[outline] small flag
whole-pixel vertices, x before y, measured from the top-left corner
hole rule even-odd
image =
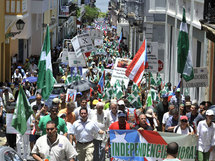
[[[105,73],[104,71],[98,83],[98,90],[101,94],[102,93],[104,89],[105,77],[104,78]]]

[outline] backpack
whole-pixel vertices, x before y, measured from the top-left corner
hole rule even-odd
[[[177,126],[174,133],[177,133],[177,131],[180,125],[177,125]],[[192,131],[190,126],[188,126],[189,130],[190,133]]]

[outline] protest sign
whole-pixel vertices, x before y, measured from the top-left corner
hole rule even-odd
[[[127,89],[127,87],[129,82],[129,78],[125,75],[125,72],[127,68],[131,62],[131,60],[130,59],[122,58],[117,58],[115,63],[112,75],[111,82],[111,86],[113,86],[115,84],[116,80],[119,80],[121,83],[123,79],[124,83],[124,84]]]
[[[6,133],[9,134],[19,134],[19,133],[14,127],[13,128],[11,124],[13,119],[13,114],[9,113],[7,113],[6,116],[6,126],[7,124]],[[29,134],[28,135],[31,133],[30,122],[30,117],[27,122],[27,129],[25,133],[25,134]]]
[[[158,71],[158,43],[156,42],[152,42],[151,44],[151,48],[150,50],[148,46],[147,49],[147,58],[148,66],[147,70],[148,72],[157,73]]]
[[[76,98],[77,91],[74,89],[67,89],[66,100],[66,102],[70,102],[71,101],[75,102]]]
[[[95,39],[94,41],[94,45],[97,46],[102,46],[103,44],[103,39]]]
[[[86,66],[86,62],[84,56],[82,55],[81,54],[78,58],[75,53],[76,52],[68,52],[68,56],[69,64],[70,67],[85,67]]]
[[[191,80],[187,82],[184,79],[183,83],[183,86],[187,88],[192,87],[207,87],[208,85],[208,72],[207,67],[195,67],[193,68],[194,74],[194,79]]]
[[[113,160],[143,160],[162,161],[167,156],[166,149],[167,144],[171,142],[177,142],[179,146],[178,156],[177,156],[180,160],[187,161],[195,161],[196,147],[197,140],[196,136],[192,135],[184,135],[172,133],[157,132],[153,131],[141,130],[110,130],[111,156]]]
[[[87,52],[89,52],[93,50],[94,49],[91,38],[89,35],[90,34],[80,34],[82,35],[78,35],[74,37],[71,41],[75,52],[77,57],[79,57],[83,54]]]

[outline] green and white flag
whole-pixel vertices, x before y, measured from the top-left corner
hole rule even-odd
[[[20,134],[24,135],[27,129],[27,121],[33,112],[30,104],[25,94],[22,86],[20,86],[17,100],[15,110],[13,116],[12,125]]]
[[[123,91],[120,83],[118,79],[114,85],[114,96],[118,99],[120,99],[123,95]]]
[[[177,67],[178,73],[182,74],[182,77],[186,80],[184,81],[189,81],[193,79],[194,77],[193,66],[192,61],[192,57],[191,53],[189,49],[189,44],[188,29],[186,21],[185,13],[185,9],[183,7],[183,18],[180,26],[180,30],[178,40],[178,59],[178,69]]]
[[[135,84],[133,84],[132,88],[132,92],[131,93],[127,98],[127,99],[133,107],[137,109],[142,107],[142,104],[140,100],[140,95],[139,94],[140,92],[138,86]]]
[[[110,100],[112,98],[113,94],[113,90],[111,86],[110,81],[107,81],[105,85],[104,93],[103,100]]]
[[[147,107],[149,107],[153,105],[152,97],[151,92],[151,91],[150,89],[147,96],[146,104],[147,102]]]
[[[41,94],[43,99],[46,100],[48,99],[53,89],[53,87],[56,81],[54,77],[53,78],[52,67],[51,58],[50,41],[50,37],[49,26],[47,26],[45,39],[44,41],[42,50],[38,66],[39,71],[38,74],[37,88],[41,90]]]

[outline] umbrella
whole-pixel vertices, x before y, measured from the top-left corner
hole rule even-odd
[[[86,80],[80,80],[78,81],[77,81],[71,84],[71,86],[70,84],[68,88],[70,89],[74,89],[78,92],[81,92],[86,91],[91,89],[89,88],[95,88],[97,85],[93,83]]]
[[[37,77],[28,77],[24,79],[23,82],[28,82],[32,83],[37,82]]]

